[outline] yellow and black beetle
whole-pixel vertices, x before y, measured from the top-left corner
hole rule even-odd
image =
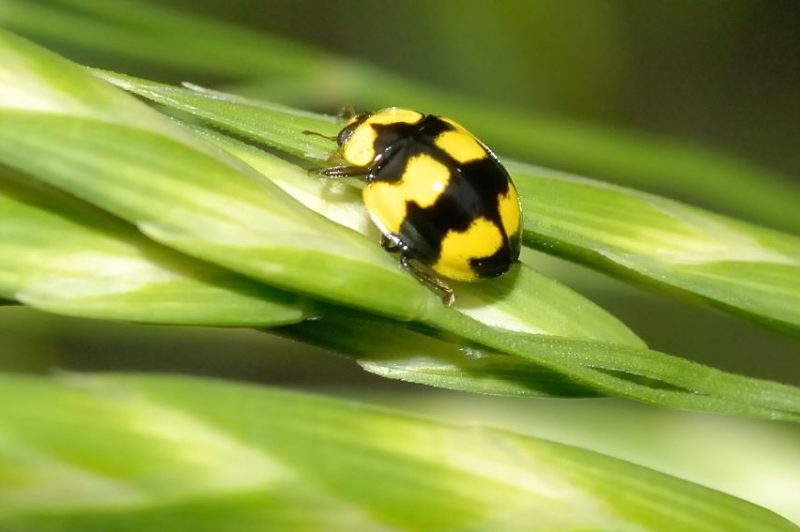
[[[330,177],[365,176],[363,199],[370,216],[382,234],[381,243],[386,250],[399,252],[402,266],[420,281],[439,293],[447,306],[453,302],[453,291],[440,277],[457,281],[473,281],[500,276],[518,259],[520,247],[521,208],[516,190],[507,172],[490,150],[465,129],[450,119],[400,108],[389,108],[370,113],[357,114],[348,121],[336,138],[339,148],[332,159],[345,164],[318,170],[319,174]]]

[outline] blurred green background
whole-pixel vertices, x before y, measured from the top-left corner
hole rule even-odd
[[[278,0],[163,0],[159,2],[310,44],[448,91],[571,123],[581,122],[677,144],[694,144],[719,149],[772,170],[777,179],[800,187],[800,3],[793,1],[726,0],[639,2],[632,0],[505,0],[501,2],[412,0],[401,2]],[[666,412],[609,400],[516,400],[476,397],[407,385],[370,376],[346,359],[257,331],[167,328],[97,322],[52,316],[19,307],[0,307],[0,363],[4,369],[37,372],[59,370],[120,370],[173,371],[315,389],[461,420],[486,422],[589,447],[738,494],[800,519],[800,431],[792,427],[709,415]],[[613,312],[655,348],[740,373],[800,385],[800,343],[744,321],[632,287],[563,261],[532,254],[531,259],[543,272],[560,279]],[[169,69],[151,63],[32,35],[36,40],[79,62],[172,82],[187,80],[204,85],[235,86],[239,80]],[[654,181],[641,187],[693,202],[692,190]],[[296,104],[332,111],[352,101],[332,102],[308,97]],[[706,200],[704,206],[748,218],[750,213]],[[699,440],[729,443],[724,451],[696,445]],[[527,162],[547,164],[510,149],[512,155]]]

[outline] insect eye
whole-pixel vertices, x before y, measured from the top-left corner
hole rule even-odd
[[[344,145],[347,141],[352,135],[354,131],[357,126],[358,125],[354,123],[342,129],[339,133],[336,140],[338,145],[340,146]]]

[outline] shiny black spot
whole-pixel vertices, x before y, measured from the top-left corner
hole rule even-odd
[[[434,154],[441,151],[434,144],[434,139],[444,131],[453,130],[452,126],[435,116],[429,115],[414,124],[398,123],[372,125],[377,134],[373,147],[376,158],[375,164],[367,180],[377,180],[390,182],[399,180],[405,167],[405,162],[411,157],[421,154]]]
[[[470,268],[481,278],[489,278],[496,277],[508,271],[511,265],[518,257],[512,257],[512,251],[508,245],[502,245],[492,256],[470,259]]]

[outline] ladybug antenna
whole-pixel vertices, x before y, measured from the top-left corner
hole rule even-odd
[[[332,136],[322,134],[318,132],[314,131],[307,130],[303,130],[302,133],[306,135],[312,135],[324,138],[325,139],[335,142],[337,141],[337,136],[335,135],[330,135]]]

